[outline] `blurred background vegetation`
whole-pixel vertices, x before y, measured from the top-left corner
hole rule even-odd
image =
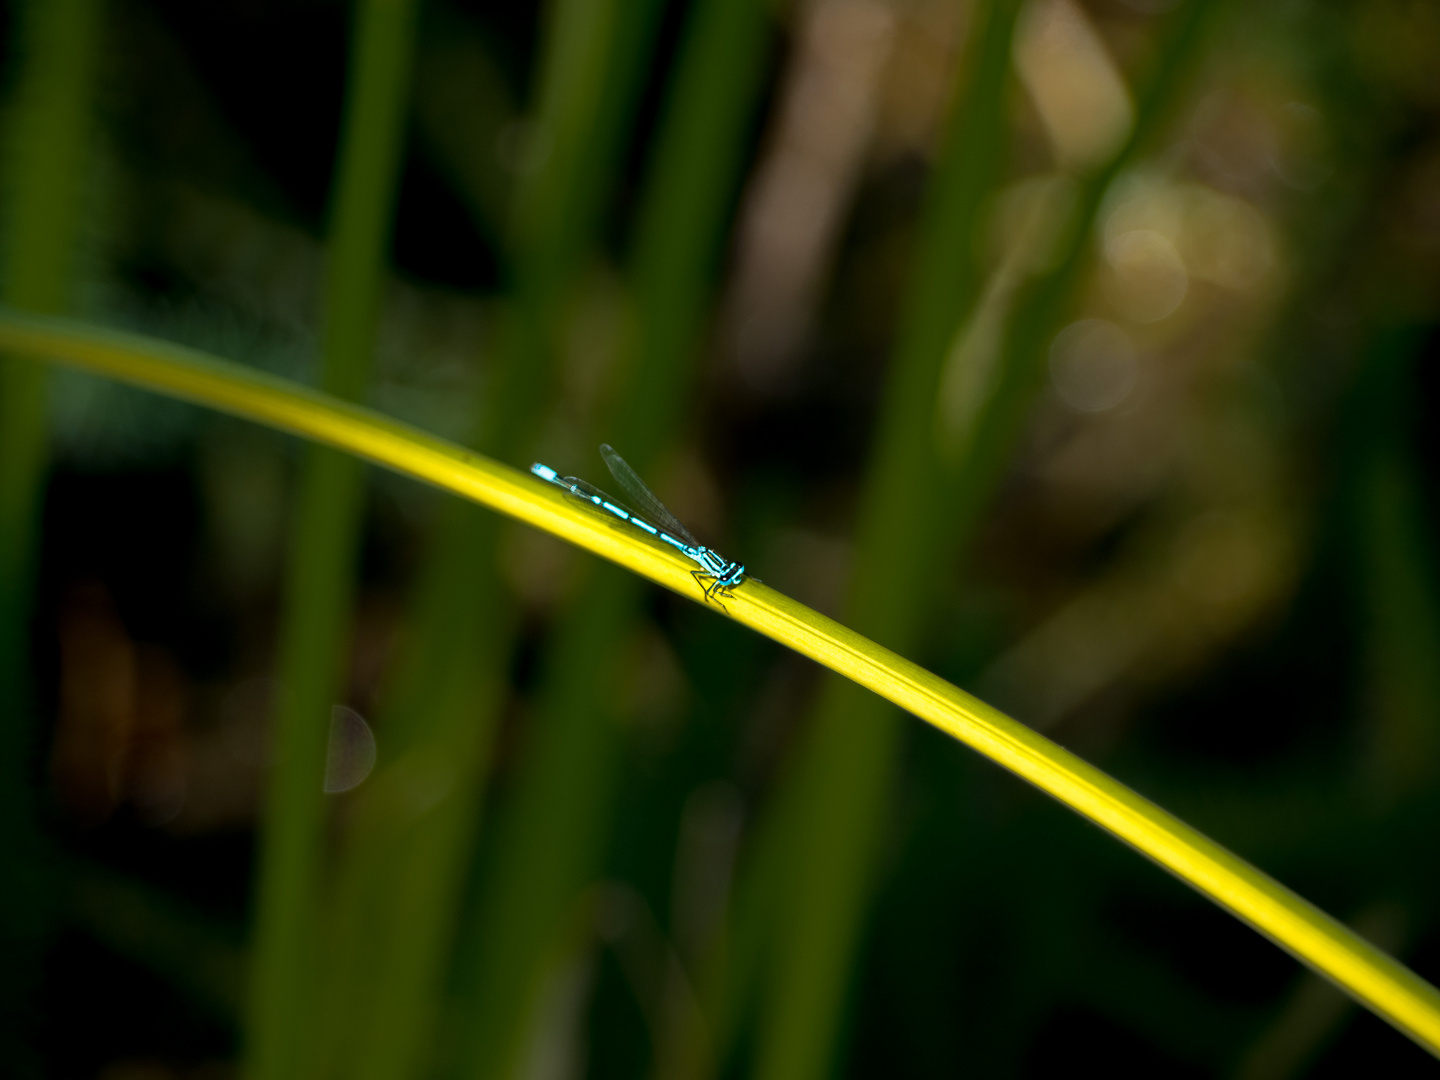
[[[1440,332],[1440,6],[1409,0],[1228,4],[1215,0],[211,0],[34,0],[4,5],[2,299],[176,340],[362,401],[521,467],[536,459],[603,483],[596,443],[615,443],[695,532],[766,579],[1047,732],[1316,901],[1433,980],[1440,976],[1440,568],[1436,540]],[[1108,1075],[1278,1077],[1429,1074],[1433,1060],[1243,927],[1095,829],[937,733],[707,611],[470,506],[255,427],[79,375],[0,359],[1,1052],[7,1076],[72,1078],[780,1078]]]

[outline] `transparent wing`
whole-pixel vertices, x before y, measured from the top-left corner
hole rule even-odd
[[[572,486],[578,491],[587,496],[595,497],[619,507],[634,516],[635,512],[627,505],[595,486],[580,478],[568,476],[563,478],[564,482]]]
[[[693,547],[701,546],[699,542],[653,493],[628,463],[608,444],[601,444],[600,452],[613,476],[639,510],[640,515],[676,538]]]

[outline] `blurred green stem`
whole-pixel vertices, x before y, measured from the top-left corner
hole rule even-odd
[[[70,288],[85,156],[90,130],[89,108],[100,19],[99,0],[59,0],[24,5],[26,61],[15,118],[13,183],[8,210],[9,234],[3,270],[5,302],[19,309],[53,314],[65,308]],[[47,411],[45,366],[31,359],[6,357],[0,360],[0,706],[13,721],[5,725],[3,788],[8,822],[29,818],[28,780],[23,767],[26,733],[16,720],[28,710],[27,663],[34,545],[38,537],[39,498],[46,466]]]
[[[443,523],[415,604],[415,621],[376,722],[380,752],[375,773],[357,794],[353,817],[341,849],[334,893],[321,1033],[327,1075],[349,1077],[406,1077],[430,1065],[431,1045],[469,851],[478,818],[491,736],[500,700],[510,620],[493,578],[495,528],[483,526],[475,507],[457,503],[445,506]]]
[[[630,632],[641,588],[630,577],[601,569],[578,597],[546,663],[546,688],[514,791],[500,815],[494,856],[479,905],[474,1074],[503,1077],[513,1069],[552,947],[574,902],[602,859],[620,749],[608,692]],[[739,167],[746,132],[760,84],[766,15],[756,0],[704,0],[691,14],[639,213],[631,270],[636,305],[627,353],[624,407],[604,436],[621,443],[632,460],[644,467],[674,429]]]
[[[905,311],[864,498],[856,563],[866,574],[854,582],[848,608],[863,631],[901,650],[909,647],[920,608],[925,554],[913,548],[917,534],[930,540],[924,509],[933,500],[929,417],[945,357],[957,328],[978,297],[981,281],[971,252],[985,201],[996,182],[1007,141],[1005,93],[1018,0],[999,0],[983,7],[967,63],[969,81],[955,106],[920,234],[923,239],[909,305]],[[757,889],[773,897],[775,928],[767,930],[752,914],[744,926],[749,933],[767,932],[775,944],[771,959],[772,983],[762,1022],[757,1070],[760,1077],[819,1078],[829,1069],[877,841],[883,822],[898,743],[898,716],[890,708],[839,680],[827,680],[812,733],[792,783],[797,790],[781,792],[788,860],[769,860],[756,868],[784,874],[786,886],[751,880],[742,881],[741,896]]]
[[[318,911],[326,801],[322,786],[332,705],[341,692],[364,489],[364,466],[328,448],[308,447],[302,463],[289,565],[279,664],[281,687],[260,851],[246,1072],[254,1080],[275,1080],[311,1075],[320,920]],[[321,384],[324,390],[352,401],[363,397],[368,381],[401,152],[413,38],[414,0],[363,0],[357,7],[344,123],[335,180],[327,268]]]
[[[28,358],[0,356],[0,718],[0,897],[0,950],[6,958],[0,985],[0,1056],[19,1076],[31,1070],[25,1047],[34,959],[48,911],[37,869],[30,713],[29,633],[42,492],[47,464],[47,372],[44,365]],[[49,313],[61,312],[69,300],[91,122],[90,109],[102,10],[99,0],[29,0],[20,10],[22,65],[13,125],[3,284],[5,302],[20,309]]]
[[[964,318],[975,308],[980,282],[970,256],[985,197],[996,181],[1005,142],[1005,86],[1017,3],[999,0],[987,7],[970,64],[971,83],[954,117],[947,148],[936,176],[912,305],[906,312],[871,466],[862,498],[855,565],[864,572],[851,583],[847,622],[893,648],[909,652],[926,617],[944,552],[963,550],[985,500],[1001,473],[1032,399],[1046,346],[1071,304],[1090,249],[1090,227],[1100,201],[1118,171],[1155,132],[1195,55],[1208,0],[1193,0],[1180,14],[1160,52],[1127,147],[1106,167],[1082,181],[1078,212],[1063,235],[1059,268],[1040,280],[1010,318],[993,390],[981,403],[964,437],[960,471],[948,503],[936,498],[933,478],[942,471],[931,423],[944,360]],[[774,935],[773,978],[762,1023],[757,1068],[760,1080],[819,1080],[837,1054],[837,1035],[899,752],[899,714],[844,680],[828,679],[808,742],[795,771],[794,865],[789,866]]]
[[[411,1077],[434,1065],[433,1039],[460,911],[460,897],[480,815],[491,738],[501,705],[516,613],[495,576],[501,523],[472,505],[447,505],[417,595],[415,617],[378,717],[380,768],[357,796],[357,811],[340,854],[322,1030],[329,1075],[381,1079]],[[523,453],[544,403],[569,299],[594,242],[599,215],[625,143],[657,13],[655,0],[561,0],[550,7],[533,117],[509,215],[504,255],[510,295],[502,316],[494,369],[486,384],[474,446],[505,460]],[[487,970],[498,961],[488,954],[480,959]]]

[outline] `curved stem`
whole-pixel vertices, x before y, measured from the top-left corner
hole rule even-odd
[[[754,579],[746,579],[726,598],[728,616],[856,682],[960,740],[1107,830],[1265,935],[1430,1051],[1440,1057],[1440,991],[1304,899],[1111,777],[1032,730],[907,660]],[[687,560],[664,545],[566,495],[553,485],[354,404],[178,346],[62,320],[0,309],[0,350],[44,357],[310,438],[467,498],[593,552],[681,595],[703,602]]]

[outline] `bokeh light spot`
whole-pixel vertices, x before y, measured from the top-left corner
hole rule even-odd
[[[376,762],[377,748],[373,733],[363,718],[354,710],[337,704],[332,709],[327,761],[323,787],[326,793],[340,793],[354,789],[369,776]]]
[[[1188,290],[1189,276],[1186,266],[1172,242],[1162,234],[1150,229],[1135,229],[1120,234],[1106,244],[1105,257],[1110,272],[1105,279],[1106,293],[1118,311],[1131,321],[1142,324],[1156,322],[1173,314],[1183,301]]]
[[[1090,413],[1108,410],[1122,403],[1133,391],[1138,375],[1138,359],[1136,350],[1128,335],[1119,327],[1105,320],[1087,319],[1071,324],[1057,334],[1052,343],[1049,356],[1051,381],[1056,393],[1065,404],[1079,411]]]

